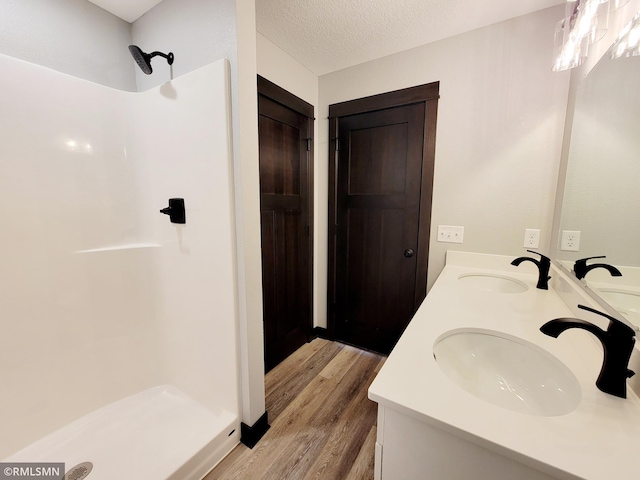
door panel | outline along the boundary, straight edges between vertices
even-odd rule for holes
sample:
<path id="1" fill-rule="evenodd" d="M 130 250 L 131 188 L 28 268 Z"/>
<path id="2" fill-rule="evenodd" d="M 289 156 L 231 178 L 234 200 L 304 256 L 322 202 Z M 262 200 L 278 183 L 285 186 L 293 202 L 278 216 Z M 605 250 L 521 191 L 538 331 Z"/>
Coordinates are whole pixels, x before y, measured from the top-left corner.
<path id="1" fill-rule="evenodd" d="M 286 195 L 300 195 L 300 129 L 280 122 L 263 115 L 260 119 L 259 132 L 263 139 L 260 150 L 260 178 L 261 194 Z"/>
<path id="2" fill-rule="evenodd" d="M 384 353 L 389 352 L 410 320 L 415 310 L 418 239 L 420 216 L 421 182 L 424 136 L 425 104 L 414 104 L 339 118 L 338 135 L 339 140 L 337 189 L 336 289 L 335 322 L 337 339 Z M 408 250 L 414 251 L 412 255 L 403 255 Z"/>
<path id="3" fill-rule="evenodd" d="M 374 127 L 351 131 L 349 145 L 352 151 L 358 152 L 358 155 L 349 156 L 349 195 L 365 195 L 369 194 L 378 195 L 399 193 L 401 194 L 405 192 L 406 164 L 402 162 L 406 160 L 407 152 L 408 129 L 407 123 Z"/>
<path id="4" fill-rule="evenodd" d="M 309 162 L 307 146 L 310 124 L 309 118 L 259 94 L 259 144 L 263 281 L 263 309 L 265 344 L 265 363 L 267 372 L 308 340 L 311 326 L 311 277 L 310 240 L 306 233 L 309 222 Z"/>
<path id="5" fill-rule="evenodd" d="M 261 211 L 261 232 L 262 254 L 263 292 L 263 319 L 277 318 L 277 270 L 275 264 L 277 256 L 276 253 L 276 234 L 275 211 L 271 210 Z M 277 338 L 277 327 L 276 322 L 268 321 L 264 321 L 264 330 L 265 344 L 273 344 Z"/>
<path id="6" fill-rule="evenodd" d="M 349 306 L 349 312 L 346 318 L 350 321 L 368 325 L 378 329 L 393 329 L 402 328 L 404 324 L 397 322 L 398 318 L 406 318 L 413 313 L 413 288 L 405 288 L 406 285 L 411 285 L 415 276 L 415 260 L 403 258 L 406 243 L 403 232 L 404 211 L 396 209 L 351 209 L 349 213 L 348 227 L 352 232 L 348 242 L 346 288 L 345 297 Z M 392 276 L 388 272 L 395 272 Z"/>

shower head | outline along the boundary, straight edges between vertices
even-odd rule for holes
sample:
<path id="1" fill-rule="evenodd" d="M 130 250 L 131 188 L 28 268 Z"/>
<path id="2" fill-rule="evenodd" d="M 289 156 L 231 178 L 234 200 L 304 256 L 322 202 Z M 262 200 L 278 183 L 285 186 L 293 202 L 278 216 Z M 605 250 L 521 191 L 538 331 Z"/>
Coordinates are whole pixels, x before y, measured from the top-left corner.
<path id="1" fill-rule="evenodd" d="M 151 58 L 157 56 L 161 56 L 167 59 L 169 65 L 173 65 L 174 57 L 173 53 L 165 54 L 161 52 L 156 51 L 149 54 L 142 51 L 137 45 L 131 45 L 128 47 L 134 59 L 143 72 L 148 75 L 152 73 Z"/>

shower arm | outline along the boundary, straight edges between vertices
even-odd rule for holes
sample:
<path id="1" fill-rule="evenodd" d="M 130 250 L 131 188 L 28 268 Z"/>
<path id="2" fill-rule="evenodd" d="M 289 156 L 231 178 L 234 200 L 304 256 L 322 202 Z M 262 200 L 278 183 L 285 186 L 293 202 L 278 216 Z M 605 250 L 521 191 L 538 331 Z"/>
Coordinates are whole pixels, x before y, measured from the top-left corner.
<path id="1" fill-rule="evenodd" d="M 160 56 L 166 59 L 167 59 L 169 65 L 173 65 L 172 64 L 174 60 L 174 56 L 172 52 L 171 51 L 168 55 L 158 51 L 155 51 L 148 54 L 150 59 L 156 56 Z"/>

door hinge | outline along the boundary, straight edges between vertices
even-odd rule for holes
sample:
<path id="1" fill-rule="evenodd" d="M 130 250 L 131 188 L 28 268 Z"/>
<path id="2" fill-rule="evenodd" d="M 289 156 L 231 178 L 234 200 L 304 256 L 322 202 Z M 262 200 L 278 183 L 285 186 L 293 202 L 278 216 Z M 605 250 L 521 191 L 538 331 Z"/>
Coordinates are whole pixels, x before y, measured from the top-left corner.
<path id="1" fill-rule="evenodd" d="M 307 138 L 306 141 L 306 150 L 309 151 L 311 150 L 311 143 L 312 139 L 311 138 Z"/>

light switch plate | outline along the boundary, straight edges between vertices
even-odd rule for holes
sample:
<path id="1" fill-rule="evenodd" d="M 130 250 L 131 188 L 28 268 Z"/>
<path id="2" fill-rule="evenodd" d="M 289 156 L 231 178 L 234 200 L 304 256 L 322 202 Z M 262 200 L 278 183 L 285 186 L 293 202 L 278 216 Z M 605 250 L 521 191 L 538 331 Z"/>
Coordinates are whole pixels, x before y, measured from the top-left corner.
<path id="1" fill-rule="evenodd" d="M 437 242 L 454 243 L 462 244 L 464 235 L 464 226 L 458 226 L 438 225 L 437 238 Z"/>

